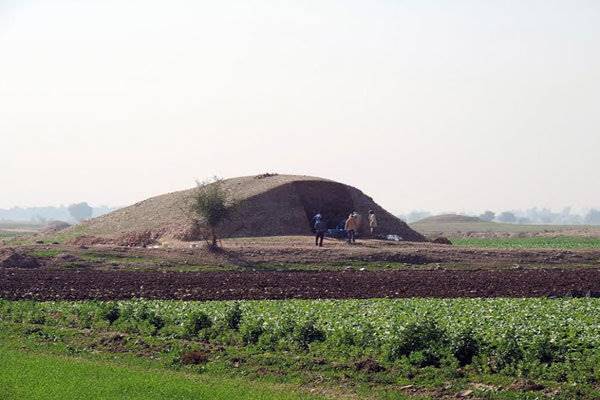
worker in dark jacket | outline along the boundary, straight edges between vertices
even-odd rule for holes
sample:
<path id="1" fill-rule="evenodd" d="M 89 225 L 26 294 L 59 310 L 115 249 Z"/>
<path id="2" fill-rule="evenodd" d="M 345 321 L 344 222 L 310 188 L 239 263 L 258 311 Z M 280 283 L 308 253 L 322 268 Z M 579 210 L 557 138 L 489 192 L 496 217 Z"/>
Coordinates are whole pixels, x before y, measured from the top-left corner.
<path id="1" fill-rule="evenodd" d="M 327 223 L 322 217 L 317 219 L 316 220 L 314 227 L 316 237 L 315 238 L 315 245 L 321 247 L 323 246 L 323 242 L 325 234 L 327 231 Z"/>

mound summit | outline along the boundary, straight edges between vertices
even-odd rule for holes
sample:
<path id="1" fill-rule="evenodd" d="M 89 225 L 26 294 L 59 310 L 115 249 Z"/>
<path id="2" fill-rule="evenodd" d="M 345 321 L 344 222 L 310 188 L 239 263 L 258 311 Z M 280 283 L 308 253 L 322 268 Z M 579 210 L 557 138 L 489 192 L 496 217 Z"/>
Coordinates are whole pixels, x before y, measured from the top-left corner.
<path id="1" fill-rule="evenodd" d="M 425 237 L 410 228 L 402 221 L 386 211 L 358 189 L 344 184 L 325 179 L 306 176 L 266 174 L 262 175 L 235 178 L 223 180 L 223 187 L 238 204 L 235 216 L 224 224 L 221 229 L 223 237 L 248 237 L 311 234 L 311 218 L 318 212 L 322 213 L 332 229 L 354 210 L 363 215 L 365 222 L 368 210 L 373 210 L 377 215 L 380 234 L 396 234 L 409 241 L 426 241 Z M 183 240 L 197 240 L 192 219 L 189 210 L 190 199 L 196 189 L 192 189 L 156 196 L 83 223 L 77 229 L 78 234 L 100 237 L 147 237 L 153 239 L 168 237 Z M 366 234 L 367 224 L 363 222 L 363 228 Z"/>

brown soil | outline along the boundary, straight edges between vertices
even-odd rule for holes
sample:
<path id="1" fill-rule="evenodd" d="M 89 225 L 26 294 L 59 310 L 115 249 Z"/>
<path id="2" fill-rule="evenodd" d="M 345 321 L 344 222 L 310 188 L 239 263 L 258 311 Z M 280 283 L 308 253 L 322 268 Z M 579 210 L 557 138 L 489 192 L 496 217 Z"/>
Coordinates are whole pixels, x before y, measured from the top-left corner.
<path id="1" fill-rule="evenodd" d="M 170 248 L 134 248 L 114 246 L 95 246 L 35 245 L 18 248 L 0 248 L 0 297 L 11 299 L 29 298 L 42 300 L 65 299 L 116 299 L 137 298 L 208 300 L 233 299 L 340 298 L 411 297 L 577 296 L 600 296 L 600 250 L 495 250 L 458 247 L 428 243 L 401 243 L 373 240 L 360 240 L 355 246 L 328 239 L 323 248 L 315 248 L 312 236 L 291 237 L 228 239 L 223 241 L 224 248 L 217 252 L 209 251 L 199 243 L 172 242 Z M 307 272 L 294 272 L 289 269 L 302 269 L 304 265 L 317 269 L 326 266 L 329 271 Z M 219 268 L 230 270 L 217 272 L 175 272 L 179 269 L 198 271 Z M 377 271 L 357 271 L 363 266 L 385 267 Z M 129 270 L 137 263 L 144 272 Z M 53 254 L 58 255 L 35 258 L 34 254 Z"/>
<path id="2" fill-rule="evenodd" d="M 438 244 L 452 245 L 452 243 L 448 238 L 441 236 L 436 238 L 431 242 Z"/>
<path id="3" fill-rule="evenodd" d="M 201 351 L 191 351 L 182 354 L 181 359 L 181 363 L 184 365 L 199 365 L 207 363 L 209 360 L 209 354 Z"/>
<path id="4" fill-rule="evenodd" d="M 61 270 L 1 269 L 0 274 L 0 298 L 48 300 L 119 299 L 135 298 L 197 300 L 278 299 L 302 298 L 311 299 L 434 297 L 439 298 L 468 297 L 531 297 L 554 296 L 585 296 L 600 297 L 600 270 L 533 270 L 478 271 L 458 270 L 412 270 L 361 272 L 356 271 L 334 272 L 215 272 L 190 273 L 148 272 L 108 272 L 88 270 L 65 271 Z"/>
<path id="5" fill-rule="evenodd" d="M 322 248 L 314 247 L 314 237 L 306 236 L 228 239 L 222 241 L 223 248 L 217 252 L 208 251 L 203 242 L 186 243 L 182 242 L 169 242 L 169 247 L 149 248 L 103 245 L 89 246 L 95 244 L 93 240 L 79 240 L 84 246 L 54 245 L 38 245 L 23 247 L 18 250 L 20 254 L 33 254 L 38 251 L 58 250 L 60 257 L 37 260 L 44 266 L 60 267 L 60 262 L 67 261 L 66 254 L 84 259 L 89 252 L 112 259 L 138 257 L 162 265 L 195 265 L 233 267 L 257 267 L 263 265 L 286 265 L 295 264 L 326 265 L 362 262 L 393 263 L 402 263 L 414 265 L 437 264 L 439 268 L 458 265 L 470 268 L 490 269 L 546 266 L 554 268 L 564 266 L 583 266 L 600 269 L 600 249 L 587 250 L 533 249 L 522 250 L 510 249 L 484 249 L 423 243 L 394 242 L 377 240 L 360 240 L 354 245 L 349 245 L 342 241 L 326 239 Z"/>
<path id="6" fill-rule="evenodd" d="M 36 258 L 29 255 L 20 251 L 10 248 L 6 248 L 4 249 L 0 249 L 0 268 L 36 268 L 40 267 L 40 263 Z"/>
<path id="7" fill-rule="evenodd" d="M 355 363 L 354 366 L 357 371 L 361 371 L 369 373 L 374 373 L 381 372 L 385 370 L 386 369 L 375 360 L 370 358 L 366 358 L 361 360 L 360 360 Z"/>

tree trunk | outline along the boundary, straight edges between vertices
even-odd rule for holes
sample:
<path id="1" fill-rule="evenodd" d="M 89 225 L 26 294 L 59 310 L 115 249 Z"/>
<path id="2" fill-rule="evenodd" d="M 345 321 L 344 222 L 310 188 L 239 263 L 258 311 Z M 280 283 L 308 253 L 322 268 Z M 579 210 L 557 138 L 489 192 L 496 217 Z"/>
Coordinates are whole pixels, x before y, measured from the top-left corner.
<path id="1" fill-rule="evenodd" d="M 217 246 L 217 236 L 214 228 L 211 228 L 212 243 L 211 246 L 212 248 L 216 248 Z"/>

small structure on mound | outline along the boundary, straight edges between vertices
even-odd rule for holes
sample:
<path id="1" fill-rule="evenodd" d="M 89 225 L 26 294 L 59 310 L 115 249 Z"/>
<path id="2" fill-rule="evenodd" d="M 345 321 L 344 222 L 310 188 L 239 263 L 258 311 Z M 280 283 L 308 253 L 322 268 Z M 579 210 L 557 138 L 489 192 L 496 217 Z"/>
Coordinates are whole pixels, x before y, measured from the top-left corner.
<path id="1" fill-rule="evenodd" d="M 249 237 L 311 234 L 311 220 L 315 214 L 321 213 L 328 223 L 330 228 L 337 226 L 355 209 L 364 217 L 360 233 L 367 235 L 368 231 L 367 215 L 369 210 L 373 210 L 377 216 L 379 235 L 396 234 L 409 241 L 426 241 L 425 237 L 413 230 L 405 223 L 385 210 L 358 189 L 341 183 L 319 178 L 304 176 L 267 174 L 257 176 L 243 177 L 223 180 L 223 187 L 238 204 L 233 217 L 220 227 L 221 237 Z M 195 188 L 154 197 L 83 223 L 76 227 L 78 235 L 112 238 L 129 238 L 137 236 L 155 239 L 166 237 L 183 240 L 197 240 L 201 239 L 190 212 L 190 202 Z"/>

